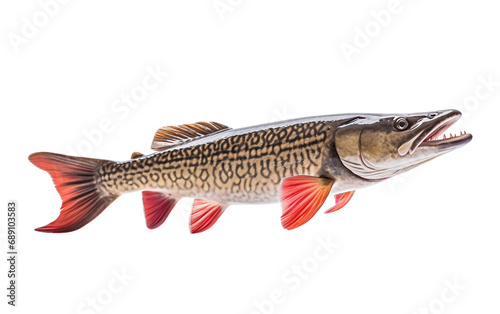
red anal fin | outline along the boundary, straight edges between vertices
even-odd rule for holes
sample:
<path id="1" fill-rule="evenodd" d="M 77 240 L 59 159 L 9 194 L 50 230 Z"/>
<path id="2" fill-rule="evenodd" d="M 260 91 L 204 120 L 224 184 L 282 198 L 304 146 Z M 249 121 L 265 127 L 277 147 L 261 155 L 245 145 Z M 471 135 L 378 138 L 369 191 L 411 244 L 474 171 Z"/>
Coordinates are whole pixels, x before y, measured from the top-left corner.
<path id="1" fill-rule="evenodd" d="M 215 223 L 219 218 L 227 207 L 229 205 L 200 199 L 195 199 L 193 205 L 190 222 L 190 229 L 191 233 L 197 233 L 205 231 L 215 224 Z"/>
<path id="2" fill-rule="evenodd" d="M 345 206 L 350 200 L 352 197 L 355 191 L 348 191 L 350 192 L 339 193 L 341 194 L 336 194 L 335 197 L 336 204 L 331 208 L 324 212 L 326 213 L 330 213 L 338 210 Z"/>
<path id="3" fill-rule="evenodd" d="M 330 192 L 334 181 L 330 179 L 310 176 L 293 176 L 283 179 L 281 186 L 281 201 L 283 212 L 281 219 L 282 226 L 286 229 L 290 230 L 298 227 L 310 220 L 324 203 Z"/>
<path id="4" fill-rule="evenodd" d="M 177 201 L 172 195 L 166 194 L 162 192 L 150 191 L 143 191 L 142 194 L 147 227 L 150 229 L 154 229 L 160 226 L 165 221 L 172 209 L 175 205 Z"/>

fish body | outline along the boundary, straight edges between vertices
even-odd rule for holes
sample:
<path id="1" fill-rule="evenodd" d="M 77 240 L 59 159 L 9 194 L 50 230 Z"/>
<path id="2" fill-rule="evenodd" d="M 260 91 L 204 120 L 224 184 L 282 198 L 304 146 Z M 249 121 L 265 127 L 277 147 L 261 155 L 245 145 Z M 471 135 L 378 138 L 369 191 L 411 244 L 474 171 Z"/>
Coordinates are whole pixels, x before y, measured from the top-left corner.
<path id="1" fill-rule="evenodd" d="M 105 191 L 112 194 L 117 194 L 142 190 L 164 190 L 179 197 L 197 197 L 231 204 L 248 203 L 267 203 L 279 201 L 279 186 L 283 178 L 302 175 L 313 176 L 325 176 L 335 179 L 332 192 L 341 192 L 352 187 L 370 183 L 353 174 L 343 166 L 334 148 L 334 130 L 341 124 L 352 119 L 352 116 L 336 115 L 293 120 L 280 123 L 267 124 L 243 129 L 228 130 L 155 153 L 124 162 L 110 163 L 99 169 L 100 183 Z"/>
<path id="2" fill-rule="evenodd" d="M 351 114 L 320 116 L 290 120 L 238 129 L 231 129 L 219 123 L 207 122 L 160 128 L 151 147 L 157 151 L 148 155 L 134 153 L 132 159 L 122 162 L 68 156 L 50 153 L 34 153 L 29 158 L 34 164 L 50 173 L 63 200 L 60 217 L 50 224 L 36 230 L 48 232 L 64 232 L 76 230 L 93 219 L 122 193 L 142 191 L 147 224 L 152 229 L 162 224 L 179 199 L 185 197 L 195 197 L 190 226 L 192 232 L 201 232 L 211 227 L 229 205 L 238 204 L 282 202 L 283 209 L 282 224 L 286 229 L 293 229 L 308 221 L 319 209 L 329 194 L 335 194 L 336 204 L 329 212 L 337 210 L 348 202 L 355 190 L 371 185 L 405 171 L 465 144 L 473 137 L 469 134 L 438 140 L 439 136 L 461 116 L 455 109 L 435 112 L 404 115 L 366 114 Z"/>

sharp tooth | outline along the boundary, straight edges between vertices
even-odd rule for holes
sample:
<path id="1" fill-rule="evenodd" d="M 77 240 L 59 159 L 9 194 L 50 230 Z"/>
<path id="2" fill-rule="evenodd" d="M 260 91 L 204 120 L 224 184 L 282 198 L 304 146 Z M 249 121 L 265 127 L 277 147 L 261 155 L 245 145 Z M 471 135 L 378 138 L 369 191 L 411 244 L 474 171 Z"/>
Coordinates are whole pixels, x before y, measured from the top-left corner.
<path id="1" fill-rule="evenodd" d="M 446 139 L 446 135 L 444 133 L 443 135 L 443 139 Z"/>

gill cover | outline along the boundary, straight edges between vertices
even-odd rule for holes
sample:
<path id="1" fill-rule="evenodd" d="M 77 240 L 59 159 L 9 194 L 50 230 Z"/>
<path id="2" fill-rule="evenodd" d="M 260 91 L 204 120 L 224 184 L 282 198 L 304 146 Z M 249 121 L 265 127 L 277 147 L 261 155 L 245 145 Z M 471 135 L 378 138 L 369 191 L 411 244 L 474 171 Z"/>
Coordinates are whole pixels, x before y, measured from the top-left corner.
<path id="1" fill-rule="evenodd" d="M 387 143 L 387 139 L 382 139 L 381 136 L 369 128 L 364 128 L 363 125 L 351 125 L 341 126 L 336 132 L 335 137 L 335 144 L 340 158 L 345 167 L 358 176 L 364 179 L 371 180 L 379 180 L 391 177 L 402 171 L 403 165 L 399 163 L 393 162 L 395 161 L 391 156 L 398 152 L 399 147 L 393 150 L 390 148 L 396 146 Z"/>
<path id="2" fill-rule="evenodd" d="M 341 126 L 337 130 L 335 134 L 335 144 L 337 152 L 344 166 L 359 177 L 369 180 L 378 180 L 387 178 L 394 175 L 402 169 L 383 161 L 381 164 L 375 163 L 364 155 L 370 150 L 369 155 L 382 154 L 390 154 L 387 141 L 382 139 L 382 137 L 373 130 L 375 121 L 373 121 L 373 117 L 359 117 L 359 118 Z M 383 123 L 381 118 L 377 123 Z"/>

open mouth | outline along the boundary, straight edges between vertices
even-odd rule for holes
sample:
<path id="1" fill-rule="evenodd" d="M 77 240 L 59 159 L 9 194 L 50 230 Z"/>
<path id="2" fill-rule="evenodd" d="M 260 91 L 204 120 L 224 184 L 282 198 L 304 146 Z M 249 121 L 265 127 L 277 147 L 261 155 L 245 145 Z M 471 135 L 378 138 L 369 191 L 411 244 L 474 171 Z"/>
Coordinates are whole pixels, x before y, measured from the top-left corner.
<path id="1" fill-rule="evenodd" d="M 449 136 L 446 136 L 445 131 L 455 123 L 461 116 L 458 114 L 447 118 L 443 121 L 439 123 L 430 130 L 425 137 L 416 147 L 422 147 L 439 146 L 443 145 L 448 146 L 457 146 L 463 144 L 465 144 L 472 139 L 472 135 L 462 131 L 458 134 L 450 133 Z"/>
<path id="2" fill-rule="evenodd" d="M 398 151 L 401 156 L 408 154 L 412 155 L 419 149 L 433 149 L 443 153 L 454 149 L 464 145 L 472 139 L 472 135 L 465 132 L 461 131 L 459 135 L 451 133 L 448 137 L 443 133 L 461 117 L 461 113 L 455 109 L 451 111 L 445 112 L 430 121 L 427 121 L 428 126 L 422 131 L 404 143 L 399 147 Z"/>

